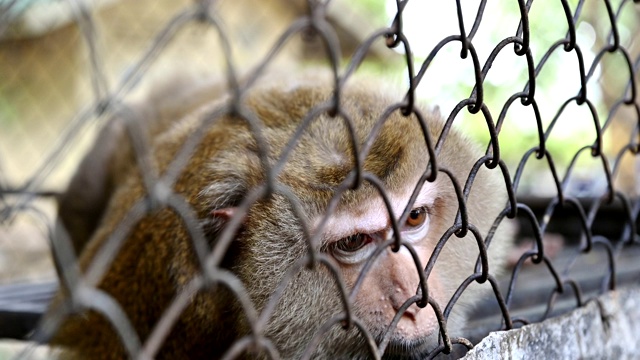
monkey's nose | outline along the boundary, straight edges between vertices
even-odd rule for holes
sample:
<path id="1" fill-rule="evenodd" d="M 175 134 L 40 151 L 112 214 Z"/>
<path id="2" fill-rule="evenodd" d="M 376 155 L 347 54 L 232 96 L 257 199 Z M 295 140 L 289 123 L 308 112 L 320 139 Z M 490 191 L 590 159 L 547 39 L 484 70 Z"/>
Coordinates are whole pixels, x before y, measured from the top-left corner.
<path id="1" fill-rule="evenodd" d="M 415 295 L 419 282 L 419 277 L 416 268 L 411 265 L 411 259 L 407 259 L 401 254 L 392 254 L 388 259 L 392 262 L 388 266 L 391 283 L 391 287 L 389 296 L 392 307 L 396 313 L 401 310 L 407 301 Z M 414 320 L 420 309 L 414 302 L 404 311 L 403 315 Z"/>
<path id="2" fill-rule="evenodd" d="M 408 288 L 397 287 L 391 297 L 391 303 L 392 307 L 396 313 L 400 311 L 403 307 L 407 301 L 415 295 L 415 288 L 413 291 L 406 289 Z M 414 301 L 404 312 L 402 316 L 408 318 L 411 320 L 415 320 L 420 309 Z"/>

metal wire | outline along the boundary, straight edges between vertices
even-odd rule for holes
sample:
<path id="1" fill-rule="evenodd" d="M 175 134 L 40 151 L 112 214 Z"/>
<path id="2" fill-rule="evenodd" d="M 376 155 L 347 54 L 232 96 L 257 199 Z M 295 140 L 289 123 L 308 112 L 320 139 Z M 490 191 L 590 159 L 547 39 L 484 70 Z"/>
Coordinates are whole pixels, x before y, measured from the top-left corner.
<path id="1" fill-rule="evenodd" d="M 480 26 L 492 26 L 484 21 L 486 0 L 480 2 L 470 32 L 465 29 L 461 2 L 457 0 L 457 20 L 460 33 L 449 36 L 437 43 L 416 72 L 409 41 L 403 31 L 403 11 L 409 1 L 396 1 L 397 13 L 389 28 L 380 29 L 366 38 L 344 67 L 339 64 L 342 56 L 336 31 L 326 15 L 330 2 L 309 1 L 309 14 L 294 22 L 282 34 L 265 57 L 241 82 L 231 55 L 229 40 L 216 17 L 215 4 L 196 2 L 175 16 L 158 34 L 124 79 L 109 90 L 95 41 L 95 22 L 81 1 L 69 0 L 74 7 L 92 64 L 90 71 L 95 98 L 85 111 L 80 112 L 40 168 L 20 189 L 10 189 L 0 182 L 0 224 L 7 226 L 16 215 L 27 211 L 41 189 L 41 184 L 64 157 L 69 139 L 79 136 L 79 129 L 84 123 L 121 110 L 127 95 L 181 28 L 192 22 L 206 23 L 216 31 L 223 45 L 221 55 L 225 58 L 230 99 L 226 106 L 206 115 L 202 126 L 186 140 L 163 173 L 151 165 L 148 142 L 135 121 L 130 121 L 126 128 L 137 164 L 142 170 L 144 197 L 134 200 L 126 215 L 80 275 L 67 237 L 50 231 L 51 247 L 60 268 L 59 280 L 69 292 L 70 308 L 61 306 L 56 316 L 45 317 L 32 336 L 34 341 L 46 343 L 67 314 L 90 308 L 102 314 L 118 333 L 129 356 L 140 359 L 154 358 L 193 296 L 213 286 L 223 286 L 234 293 L 249 322 L 249 334 L 230 346 L 225 358 L 235 358 L 248 349 L 264 349 L 273 359 L 280 356 L 275 345 L 262 333 L 287 284 L 304 268 L 325 267 L 334 276 L 344 310 L 322 325 L 302 357 L 311 357 L 323 334 L 338 323 L 361 333 L 374 359 L 382 357 L 402 313 L 412 304 L 432 307 L 440 325 L 440 344 L 429 356 L 452 352 L 454 345 L 470 348 L 473 344 L 465 338 L 450 338 L 446 328 L 446 321 L 453 307 L 471 284 L 489 282 L 503 319 L 502 329 L 541 320 L 551 315 L 557 295 L 569 292 L 579 307 L 587 301 L 579 282 L 570 275 L 576 259 L 592 251 L 606 251 L 608 264 L 603 277 L 602 291 L 616 289 L 616 261 L 625 250 L 640 244 L 636 225 L 640 211 L 640 200 L 634 195 L 619 191 L 614 183 L 620 169 L 622 156 L 629 153 L 636 157 L 639 150 L 640 105 L 636 90 L 640 57 L 634 58 L 620 41 L 618 21 L 622 12 L 638 10 L 624 0 L 615 9 L 610 0 L 604 0 L 610 25 L 608 38 L 589 65 L 576 39 L 576 25 L 580 18 L 584 0 L 572 10 L 566 0 L 561 2 L 567 23 L 554 25 L 568 29 L 565 37 L 554 42 L 536 63 L 530 47 L 532 34 L 528 15 L 534 1 L 518 1 L 521 20 L 515 34 L 500 41 L 482 65 L 473 42 Z M 342 88 L 364 59 L 373 43 L 384 40 L 389 48 L 403 47 L 409 85 L 405 100 L 380 116 L 380 126 L 391 112 L 401 108 L 404 114 L 422 115 L 414 106 L 417 88 L 429 86 L 423 79 L 446 44 L 460 43 L 460 58 L 470 61 L 474 70 L 474 86 L 468 98 L 462 99 L 447 118 L 441 135 L 434 144 L 422 118 L 421 124 L 431 161 L 419 185 L 438 176 L 447 178 L 458 199 L 459 209 L 455 222 L 442 236 L 427 264 L 421 264 L 411 245 L 400 239 L 396 215 L 403 222 L 411 209 L 407 206 L 403 213 L 390 216 L 395 237 L 380 245 L 377 254 L 387 247 L 396 251 L 405 246 L 412 252 L 416 267 L 421 270 L 419 292 L 404 304 L 382 339 L 376 338 L 354 314 L 352 307 L 353 298 L 376 255 L 368 261 L 350 293 L 334 262 L 311 245 L 320 242 L 319 236 L 302 227 L 308 253 L 288 271 L 260 313 L 239 278 L 221 266 L 245 215 L 254 204 L 276 193 L 289 200 L 298 219 L 306 218 L 297 199 L 277 181 L 301 135 L 319 112 L 340 117 L 350 132 L 355 168 L 339 186 L 328 208 L 334 209 L 341 194 L 366 182 L 377 188 L 388 209 L 392 213 L 389 197 L 376 176 L 364 170 L 363 163 L 375 139 L 375 133 L 359 148 L 355 139 L 352 120 L 342 106 Z M 167 207 L 180 217 L 191 239 L 200 269 L 169 305 L 146 339 L 140 339 L 125 312 L 114 297 L 98 287 L 133 227 L 146 216 Z M 194 207 L 174 187 L 209 126 L 226 114 L 232 114 L 248 123 L 255 142 L 265 181 L 246 194 L 211 250 Z M 268 160 L 269 149 L 259 117 L 244 106 L 243 99 L 291 37 L 300 33 L 319 36 L 324 43 L 329 70 L 333 73 L 335 88 L 333 99 L 306 116 L 274 164 Z M 485 156 L 479 158 L 466 180 L 457 177 L 438 163 L 439 152 L 454 122 L 463 109 L 484 117 L 490 139 Z M 463 238 L 468 232 L 474 235 L 479 256 L 475 267 L 446 304 L 438 304 L 428 293 L 426 279 L 438 261 L 438 255 L 453 234 Z M 518 217 L 528 223 L 533 232 L 534 244 L 514 265 L 504 297 L 495 277 L 489 273 L 487 251 L 496 228 L 504 218 Z M 538 77 L 552 55 L 560 52 L 572 53 L 576 58 L 580 82 L 576 84 L 577 94 L 564 102 L 546 127 L 538 108 Z M 502 172 L 509 201 L 488 234 L 481 233 L 467 218 L 466 205 L 469 192 L 477 173 L 483 167 Z M 547 145 L 558 119 L 571 103 L 588 108 L 591 119 L 578 125 L 592 127 L 595 134 L 575 155 L 564 176 L 560 175 Z M 518 166 L 510 170 L 501 158 L 499 135 L 509 110 L 517 99 L 535 115 L 538 143 L 524 153 Z M 510 311 L 520 273 L 528 259 L 547 270 L 554 283 L 544 314 L 536 319 L 513 317 Z M 527 67 L 527 83 L 505 102 L 496 121 L 485 101 L 485 81 L 496 58 L 504 52 L 520 56 Z M 548 257 L 544 247 L 543 237 L 557 210 L 569 207 L 579 221 L 581 242 L 572 262 L 560 270 Z M 604 55 L 611 53 L 621 56 L 626 64 L 627 84 L 604 119 L 600 118 L 587 90 Z M 557 191 L 540 218 L 516 196 L 525 167 L 531 162 L 532 156 L 547 163 Z M 568 185 L 579 157 L 599 158 L 607 183 L 605 191 L 590 199 L 579 199 L 568 192 Z M 633 109 L 636 124 L 620 153 L 611 158 L 603 151 L 603 139 L 618 110 L 624 108 Z M 625 213 L 620 239 L 611 239 L 593 232 L 596 216 L 603 206 L 619 202 Z M 4 14 L 17 2 L 11 1 L 4 5 L 0 17 L 0 29 L 4 28 Z"/>

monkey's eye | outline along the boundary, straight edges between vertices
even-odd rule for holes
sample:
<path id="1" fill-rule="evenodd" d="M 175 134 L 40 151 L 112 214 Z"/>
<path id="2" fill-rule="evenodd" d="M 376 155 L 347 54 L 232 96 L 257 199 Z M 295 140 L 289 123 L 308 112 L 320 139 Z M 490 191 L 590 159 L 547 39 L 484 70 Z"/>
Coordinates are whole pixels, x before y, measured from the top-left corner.
<path id="1" fill-rule="evenodd" d="M 333 257 L 340 262 L 350 264 L 354 264 L 365 260 L 374 248 L 373 244 L 373 240 L 370 235 L 358 233 L 341 239 L 329 245 L 329 250 Z"/>
<path id="2" fill-rule="evenodd" d="M 423 206 L 414 209 L 410 212 L 407 218 L 401 231 L 405 240 L 412 242 L 418 242 L 424 240 L 427 235 L 429 227 L 429 215 L 430 215 L 428 207 Z"/>
<path id="3" fill-rule="evenodd" d="M 350 252 L 354 252 L 359 250 L 369 242 L 366 235 L 358 233 L 342 239 L 335 243 L 335 249 L 346 253 Z"/>
<path id="4" fill-rule="evenodd" d="M 424 224 L 427 219 L 428 215 L 427 209 L 424 207 L 421 207 L 414 209 L 410 212 L 405 224 L 407 228 L 415 228 L 419 227 Z"/>

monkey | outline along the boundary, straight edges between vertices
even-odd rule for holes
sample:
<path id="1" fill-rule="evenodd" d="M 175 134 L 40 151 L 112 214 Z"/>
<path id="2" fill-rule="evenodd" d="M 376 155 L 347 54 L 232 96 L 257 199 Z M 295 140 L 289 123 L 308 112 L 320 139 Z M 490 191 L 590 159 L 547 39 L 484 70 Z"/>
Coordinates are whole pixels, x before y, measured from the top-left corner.
<path id="1" fill-rule="evenodd" d="M 428 146 L 416 112 L 423 118 L 427 134 L 435 140 L 446 134 L 436 158 L 439 169 L 447 169 L 457 181 L 464 181 L 483 152 L 456 128 L 443 132 L 444 122 L 438 114 L 420 105 L 413 114 L 404 114 L 402 105 L 386 113 L 392 106 L 403 103 L 405 93 L 389 89 L 377 80 L 350 77 L 338 94 L 341 113 L 332 113 L 333 105 L 314 113 L 314 109 L 335 102 L 336 90 L 332 81 L 319 75 L 270 77 L 247 88 L 238 101 L 241 105 L 221 114 L 218 110 L 232 105 L 234 100 L 217 85 L 171 85 L 128 108 L 146 129 L 152 162 L 158 174 L 163 175 L 186 142 L 198 131 L 204 132 L 171 188 L 191 206 L 211 253 L 237 216 L 240 220 L 216 270 L 223 271 L 241 282 L 242 288 L 259 314 L 267 308 L 277 287 L 286 284 L 260 332 L 281 358 L 299 358 L 306 354 L 326 359 L 374 357 L 369 340 L 382 347 L 382 359 L 423 359 L 440 344 L 440 325 L 431 304 L 418 304 L 423 294 L 419 272 L 424 272 L 428 296 L 442 311 L 460 284 L 474 271 L 480 250 L 471 230 L 463 238 L 450 237 L 437 255 L 434 267 L 426 274 L 425 267 L 444 234 L 455 225 L 460 205 L 451 178 L 438 171 L 434 181 L 425 181 L 432 168 Z M 174 300 L 203 270 L 194 247 L 190 230 L 176 210 L 166 206 L 152 209 L 128 231 L 121 247 L 97 286 L 117 301 L 143 343 Z M 98 141 L 74 176 L 66 196 L 76 200 L 61 200 L 60 216 L 80 254 L 80 268 L 85 272 L 134 205 L 148 193 L 122 121 L 114 120 L 102 131 L 110 144 Z M 246 310 L 231 287 L 216 281 L 193 294 L 187 307 L 181 312 L 155 356 L 160 359 L 213 359 L 223 357 L 235 342 L 254 331 Z M 105 317 L 90 309 L 67 315 L 51 342 L 64 349 L 63 358 L 118 359 L 129 356 L 119 335 Z M 465 203 L 469 221 L 485 237 L 508 201 L 501 172 L 483 167 L 477 174 Z M 490 294 L 490 285 L 468 287 L 445 320 L 447 333 L 460 335 L 473 302 Z M 501 274 L 512 241 L 508 226 L 500 223 L 488 251 L 490 274 Z M 249 203 L 246 211 L 242 210 L 249 193 L 267 184 L 268 170 L 275 168 L 295 133 L 299 136 L 273 180 L 271 191 Z M 312 252 L 331 265 L 304 266 L 288 273 Z M 265 350 L 250 348 L 241 353 L 248 358 L 267 356 Z M 344 291 L 351 306 L 351 327 L 345 317 Z M 90 215 L 88 220 L 69 221 L 83 211 Z M 356 167 L 360 164 L 364 181 L 357 182 Z M 62 291 L 49 313 L 66 298 Z M 253 118 L 259 125 L 257 131 L 246 118 Z M 388 205 L 372 177 L 384 190 Z M 76 187 L 86 181 L 89 192 Z M 303 120 L 310 115 L 312 119 L 302 128 Z M 344 320 L 331 325 L 334 317 Z"/>

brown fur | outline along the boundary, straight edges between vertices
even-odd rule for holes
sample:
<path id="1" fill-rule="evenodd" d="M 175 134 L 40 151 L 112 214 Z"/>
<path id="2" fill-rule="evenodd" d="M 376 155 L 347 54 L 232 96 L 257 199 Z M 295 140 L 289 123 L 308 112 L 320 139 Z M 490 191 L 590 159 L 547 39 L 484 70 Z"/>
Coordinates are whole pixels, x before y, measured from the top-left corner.
<path id="1" fill-rule="evenodd" d="M 143 341 L 176 295 L 195 276 L 200 273 L 188 233 L 181 218 L 165 207 L 149 214 L 131 230 L 122 248 L 99 285 L 120 303 Z M 205 129 L 206 134 L 185 166 L 173 189 L 190 203 L 207 234 L 211 247 L 215 248 L 220 222 L 210 216 L 213 210 L 237 206 L 246 194 L 264 180 L 255 140 L 246 122 L 238 117 L 224 116 Z M 290 266 L 308 252 L 292 207 L 284 196 L 277 193 L 251 207 L 222 264 L 239 277 L 259 312 Z M 303 206 L 306 221 L 321 216 L 335 190 L 355 165 L 344 120 L 322 114 L 306 130 L 277 180 L 290 188 Z M 239 336 L 250 333 L 246 318 L 232 294 L 222 286 L 200 290 L 175 325 L 156 357 L 175 359 L 219 358 Z M 284 358 L 298 358 L 310 339 L 324 322 L 343 310 L 335 282 L 323 266 L 312 270 L 303 270 L 292 278 L 264 333 L 273 341 Z M 300 122 L 312 107 L 332 98 L 330 83 L 315 79 L 275 85 L 263 84 L 253 88 L 243 102 L 260 120 L 269 148 L 269 161 L 274 164 Z M 378 176 L 390 192 L 398 191 L 426 170 L 429 156 L 416 117 L 404 117 L 397 111 L 385 122 L 364 163 L 364 170 Z M 106 166 L 119 169 L 100 195 L 106 205 L 101 222 L 81 256 L 81 267 L 85 270 L 130 209 L 146 192 L 130 152 L 124 156 L 115 149 L 115 156 L 101 155 Z M 153 108 L 163 101 L 157 99 L 144 106 L 143 118 L 152 122 L 153 156 L 161 175 L 185 141 L 224 100 L 193 101 L 179 111 Z M 53 342 L 68 347 L 86 359 L 112 359 L 125 357 L 121 341 L 108 322 L 94 311 L 68 317 Z M 401 100 L 402 92 L 391 95 L 371 91 L 380 85 L 357 81 L 343 92 L 342 107 L 354 120 L 359 148 L 386 107 Z M 443 309 L 450 296 L 464 278 L 471 274 L 478 252 L 475 241 L 470 235 L 461 240 L 453 236 L 441 255 L 431 276 L 438 277 L 446 289 L 435 296 Z M 505 202 L 505 197 L 486 199 L 500 183 L 500 174 L 483 169 L 475 183 L 469 201 L 470 220 L 485 234 Z M 452 170 L 462 185 L 480 152 L 456 131 L 452 130 L 438 159 L 439 164 Z M 453 189 L 447 177 L 440 173 L 437 182 L 438 194 L 428 241 L 433 246 L 453 223 L 458 206 Z M 317 353 L 323 357 L 368 357 L 362 338 L 353 330 L 347 332 L 335 325 L 318 347 Z M 363 200 L 379 195 L 373 186 L 365 182 L 361 187 L 344 193 L 337 212 L 357 211 Z M 491 251 L 492 274 L 501 266 L 506 246 L 497 238 Z M 440 120 L 424 112 L 435 144 L 442 125 Z M 456 332 L 455 322 L 464 322 L 465 304 L 454 309 L 448 330 Z M 94 228 L 83 224 L 82 232 L 70 231 L 78 245 Z M 355 302 L 356 315 L 367 323 L 367 304 Z M 383 329 L 371 328 L 372 335 L 380 338 Z M 478 289 L 469 289 L 472 298 L 479 295 Z M 122 139 L 124 132 L 119 129 L 116 139 Z M 197 91 L 213 94 L 210 88 Z M 81 171 L 75 177 L 89 177 Z"/>

